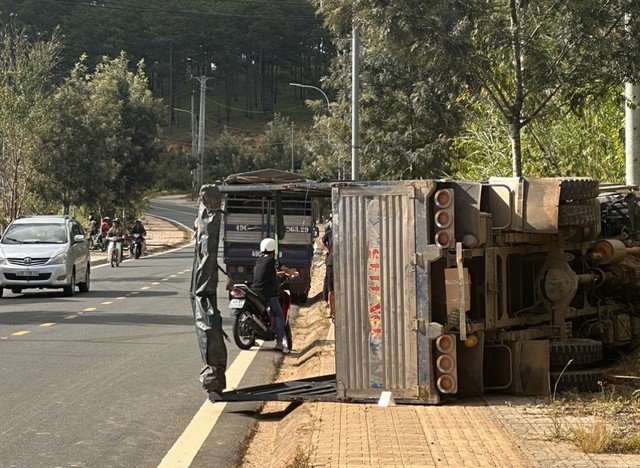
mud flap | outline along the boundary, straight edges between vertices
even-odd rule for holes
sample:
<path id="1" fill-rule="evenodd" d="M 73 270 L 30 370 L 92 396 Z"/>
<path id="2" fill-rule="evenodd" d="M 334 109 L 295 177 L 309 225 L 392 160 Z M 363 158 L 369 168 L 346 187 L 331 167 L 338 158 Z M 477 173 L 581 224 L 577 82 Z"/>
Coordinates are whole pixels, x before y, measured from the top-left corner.
<path id="1" fill-rule="evenodd" d="M 227 351 L 224 341 L 224 334 L 221 314 L 217 307 L 218 264 L 217 260 L 221 215 L 221 195 L 217 186 L 207 185 L 200 190 L 200 204 L 196 223 L 197 233 L 191 280 L 190 297 L 196 328 L 197 339 L 203 362 L 203 368 L 200 374 L 200 381 L 207 392 L 222 393 L 226 386 L 225 372 L 227 361 Z"/>
<path id="2" fill-rule="evenodd" d="M 464 346 L 464 342 L 458 340 L 457 345 L 458 381 L 458 390 L 457 395 L 460 397 L 468 397 L 481 396 L 484 392 L 483 364 L 484 356 L 484 333 L 480 332 L 476 332 L 477 342 L 475 346 L 471 347 Z"/>
<path id="3" fill-rule="evenodd" d="M 529 396 L 549 396 L 550 392 L 549 371 L 549 342 L 546 340 L 525 340 L 512 344 L 514 360 L 514 379 L 512 389 L 513 393 Z"/>
<path id="4" fill-rule="evenodd" d="M 490 345 L 485 348 L 484 370 L 485 382 L 485 389 L 489 391 L 503 391 L 509 394 L 532 396 L 549 396 L 549 342 L 545 340 L 522 340 L 503 344 Z"/>

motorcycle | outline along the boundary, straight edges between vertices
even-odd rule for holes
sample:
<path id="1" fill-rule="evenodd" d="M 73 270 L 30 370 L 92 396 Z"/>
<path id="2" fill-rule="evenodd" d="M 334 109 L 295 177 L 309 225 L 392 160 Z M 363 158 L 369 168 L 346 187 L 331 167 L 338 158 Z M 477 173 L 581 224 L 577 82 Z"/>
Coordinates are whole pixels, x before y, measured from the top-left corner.
<path id="1" fill-rule="evenodd" d="M 111 267 L 118 267 L 122 260 L 123 241 L 125 240 L 121 237 L 109 237 L 105 239 L 108 241 L 107 257 L 110 261 Z"/>
<path id="2" fill-rule="evenodd" d="M 241 350 L 247 350 L 254 346 L 257 338 L 266 341 L 272 341 L 276 339 L 275 319 L 271 316 L 267 302 L 265 298 L 252 290 L 245 284 L 235 284 L 230 294 L 232 298 L 229 305 L 231 314 L 234 318 L 232 331 L 235 343 Z M 289 291 L 280 290 L 279 297 L 281 308 L 284 316 L 285 346 L 292 350 L 293 345 L 291 327 L 289 321 L 289 312 L 291 301 Z"/>
<path id="3" fill-rule="evenodd" d="M 107 245 L 106 236 L 106 232 L 98 232 L 90 235 L 90 248 L 93 250 L 97 250 L 106 251 Z"/>
<path id="4" fill-rule="evenodd" d="M 130 247 L 130 251 L 132 255 L 135 259 L 139 259 L 143 251 L 144 238 L 141 233 L 135 233 L 131 235 Z"/>

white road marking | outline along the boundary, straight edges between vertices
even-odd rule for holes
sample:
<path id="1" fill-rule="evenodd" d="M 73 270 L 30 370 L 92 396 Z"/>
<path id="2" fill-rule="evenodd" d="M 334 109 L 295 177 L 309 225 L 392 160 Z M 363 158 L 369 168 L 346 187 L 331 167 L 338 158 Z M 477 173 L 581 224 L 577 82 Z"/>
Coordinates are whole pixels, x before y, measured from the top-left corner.
<path id="1" fill-rule="evenodd" d="M 195 415 L 183 433 L 174 444 L 158 466 L 158 468 L 188 468 L 207 438 L 227 404 L 220 402 L 212 403 L 207 399 Z M 259 347 L 248 351 L 241 351 L 226 372 L 227 389 L 237 387 L 241 379 L 258 352 Z"/>

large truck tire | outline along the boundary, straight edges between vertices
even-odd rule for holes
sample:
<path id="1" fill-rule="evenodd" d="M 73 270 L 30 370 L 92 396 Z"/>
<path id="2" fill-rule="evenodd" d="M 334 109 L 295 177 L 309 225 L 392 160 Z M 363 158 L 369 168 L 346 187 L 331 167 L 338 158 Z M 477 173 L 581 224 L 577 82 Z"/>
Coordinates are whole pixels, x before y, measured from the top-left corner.
<path id="1" fill-rule="evenodd" d="M 562 202 L 580 200 L 588 200 L 597 197 L 599 193 L 599 183 L 597 180 L 589 178 L 566 178 L 561 179 L 560 196 L 560 201 Z"/>
<path id="2" fill-rule="evenodd" d="M 573 339 L 571 340 L 550 342 L 549 346 L 550 362 L 550 369 L 553 371 L 557 370 L 561 371 L 571 359 L 573 361 L 568 369 L 572 369 L 581 366 L 585 366 L 600 363 L 603 358 L 603 350 L 602 343 L 598 341 L 589 339 Z"/>
<path id="3" fill-rule="evenodd" d="M 600 223 L 600 205 L 597 199 L 584 203 L 561 204 L 558 208 L 558 228 L 577 227 L 597 227 Z"/>
<path id="4" fill-rule="evenodd" d="M 550 378 L 551 390 L 552 394 L 556 391 L 561 392 L 575 390 L 579 392 L 593 392 L 601 390 L 601 383 L 604 382 L 604 375 L 602 369 L 591 369 L 587 370 L 558 372 L 550 372 Z"/>

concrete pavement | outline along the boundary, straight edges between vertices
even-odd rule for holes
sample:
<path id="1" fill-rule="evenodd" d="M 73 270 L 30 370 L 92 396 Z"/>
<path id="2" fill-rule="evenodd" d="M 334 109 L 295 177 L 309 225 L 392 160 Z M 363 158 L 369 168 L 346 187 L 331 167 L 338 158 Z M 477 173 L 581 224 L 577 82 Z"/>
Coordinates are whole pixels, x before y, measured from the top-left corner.
<path id="1" fill-rule="evenodd" d="M 278 422 L 261 421 L 243 466 L 248 467 L 356 467 L 360 466 L 391 467 L 593 467 L 628 468 L 640 466 L 640 455 L 604 454 L 585 454 L 573 443 L 558 441 L 558 421 L 552 419 L 547 400 L 493 394 L 480 398 L 463 400 L 439 406 L 392 406 L 384 408 L 371 404 L 325 403 L 305 403 Z M 334 358 L 334 329 L 322 304 L 318 303 L 310 307 L 301 308 L 293 330 L 297 351 L 313 344 L 312 350 L 302 355 L 294 352 L 284 358 L 278 381 L 283 381 L 333 373 L 335 369 Z M 261 431 L 285 436 L 271 436 L 274 446 L 270 458 L 265 452 L 267 443 L 259 441 Z M 282 410 L 282 403 L 266 403 L 263 414 Z M 581 423 L 564 415 L 563 423 L 576 427 Z"/>

